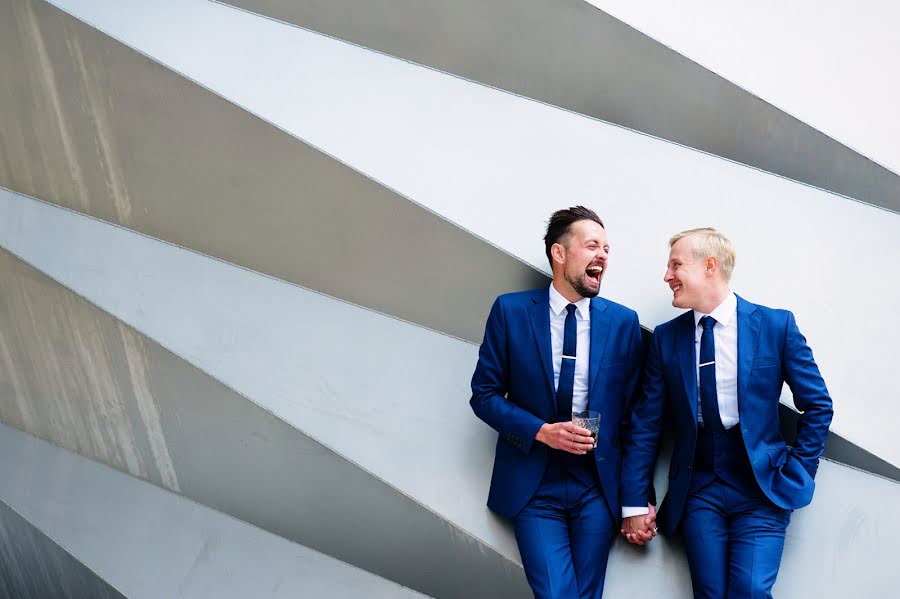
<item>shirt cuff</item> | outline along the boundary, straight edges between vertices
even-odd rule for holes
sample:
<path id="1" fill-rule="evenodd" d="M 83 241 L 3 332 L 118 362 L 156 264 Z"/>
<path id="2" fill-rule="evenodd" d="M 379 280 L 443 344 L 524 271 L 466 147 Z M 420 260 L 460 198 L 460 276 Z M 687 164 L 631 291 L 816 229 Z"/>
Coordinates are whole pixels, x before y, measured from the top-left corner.
<path id="1" fill-rule="evenodd" d="M 645 515 L 649 513 L 649 508 L 645 506 L 646 507 L 628 507 L 622 506 L 622 517 L 626 518 L 634 516 Z"/>

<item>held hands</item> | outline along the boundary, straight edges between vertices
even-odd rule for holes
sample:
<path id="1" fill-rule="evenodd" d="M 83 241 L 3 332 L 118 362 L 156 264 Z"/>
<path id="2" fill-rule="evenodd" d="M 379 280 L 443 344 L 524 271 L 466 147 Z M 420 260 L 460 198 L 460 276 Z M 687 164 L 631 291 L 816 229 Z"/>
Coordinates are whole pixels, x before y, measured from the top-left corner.
<path id="1" fill-rule="evenodd" d="M 577 455 L 583 455 L 594 448 L 594 440 L 589 430 L 578 426 L 570 422 L 559 422 L 554 424 L 546 423 L 539 429 L 535 439 L 555 449 L 562 450 Z"/>
<path id="2" fill-rule="evenodd" d="M 637 515 L 623 519 L 621 533 L 629 542 L 638 545 L 643 545 L 651 540 L 657 535 L 656 522 L 656 513 L 655 506 L 648 504 L 649 514 Z"/>

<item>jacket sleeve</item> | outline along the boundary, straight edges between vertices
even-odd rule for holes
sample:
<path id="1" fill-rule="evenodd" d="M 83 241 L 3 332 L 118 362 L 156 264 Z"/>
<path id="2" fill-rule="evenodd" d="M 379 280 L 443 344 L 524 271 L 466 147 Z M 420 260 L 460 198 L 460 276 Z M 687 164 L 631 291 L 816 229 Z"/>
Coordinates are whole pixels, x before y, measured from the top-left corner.
<path id="1" fill-rule="evenodd" d="M 644 507 L 652 497 L 653 470 L 657 459 L 659 443 L 663 428 L 663 418 L 666 398 L 665 383 L 662 370 L 659 334 L 654 333 L 650 346 L 643 377 L 643 385 L 631 412 L 631 421 L 628 434 L 623 440 L 623 460 L 621 474 L 622 506 Z"/>
<path id="2" fill-rule="evenodd" d="M 823 452 L 829 428 L 833 415 L 832 402 L 825 383 L 814 360 L 812 351 L 807 344 L 797 325 L 793 314 L 788 311 L 784 345 L 782 356 L 784 377 L 792 392 L 795 405 L 801 414 L 798 420 L 795 443 L 791 451 L 791 456 L 799 461 L 806 471 L 814 478 L 818 467 L 818 459 Z"/>
<path id="3" fill-rule="evenodd" d="M 507 398 L 509 374 L 509 351 L 506 313 L 501 298 L 496 298 L 486 324 L 484 339 L 479 351 L 479 358 L 472 379 L 472 395 L 470 404 L 476 415 L 499 433 L 501 438 L 526 453 L 530 451 L 536 435 L 544 422 L 539 418 Z"/>
<path id="4" fill-rule="evenodd" d="M 630 338 L 625 392 L 626 404 L 622 416 L 622 420 L 620 424 L 620 439 L 623 446 L 631 436 L 632 414 L 641 392 L 641 378 L 646 357 L 646 353 L 641 329 L 637 314 L 635 314 Z M 655 490 L 651 478 L 648 482 L 648 503 L 656 504 Z"/>

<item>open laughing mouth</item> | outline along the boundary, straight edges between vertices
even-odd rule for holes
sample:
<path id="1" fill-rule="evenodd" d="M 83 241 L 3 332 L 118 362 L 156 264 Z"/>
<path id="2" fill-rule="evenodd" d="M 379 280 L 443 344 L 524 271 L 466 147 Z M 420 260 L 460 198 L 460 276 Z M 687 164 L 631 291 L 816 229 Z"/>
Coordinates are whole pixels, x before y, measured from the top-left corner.
<path id="1" fill-rule="evenodd" d="M 682 289 L 682 285 L 680 284 L 675 284 L 670 286 L 671 289 L 673 293 L 673 296 L 677 296 L 678 294 Z"/>
<path id="2" fill-rule="evenodd" d="M 587 278 L 591 283 L 595 285 L 599 285 L 603 270 L 603 265 L 592 265 L 587 268 L 585 273 Z"/>

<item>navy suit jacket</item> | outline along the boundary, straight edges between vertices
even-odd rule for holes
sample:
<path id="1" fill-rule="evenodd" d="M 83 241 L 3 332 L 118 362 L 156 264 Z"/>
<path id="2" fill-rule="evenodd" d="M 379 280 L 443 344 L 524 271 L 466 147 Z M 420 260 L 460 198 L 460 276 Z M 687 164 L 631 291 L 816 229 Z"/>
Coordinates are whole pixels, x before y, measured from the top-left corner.
<path id="1" fill-rule="evenodd" d="M 488 507 L 503 517 L 513 518 L 533 496 L 546 470 L 551 448 L 534 440 L 543 423 L 555 422 L 557 413 L 555 394 L 550 334 L 549 287 L 499 296 L 491 309 L 472 382 L 471 406 L 477 416 L 499 432 Z M 606 299 L 594 298 L 590 302 L 589 409 L 602 413 L 597 448 L 592 452 L 606 500 L 615 519 L 619 518 L 620 441 L 629 422 L 628 409 L 639 382 L 642 357 L 642 344 L 638 317 L 634 311 Z"/>
<path id="2" fill-rule="evenodd" d="M 755 478 L 761 489 L 774 504 L 786 509 L 800 508 L 810 503 L 814 489 L 814 479 L 833 413 L 831 400 L 812 353 L 791 312 L 753 304 L 737 297 L 738 348 L 738 404 L 741 432 Z M 695 355 L 695 323 L 692 310 L 656 328 L 649 351 L 642 392 L 633 410 L 630 436 L 626 445 L 622 475 L 623 505 L 645 506 L 647 481 L 652 475 L 666 406 L 675 432 L 674 450 L 669 471 L 669 488 L 658 515 L 659 527 L 668 536 L 677 531 L 688 493 L 697 434 L 698 394 Z M 784 381 L 790 386 L 797 409 L 801 411 L 794 447 L 789 449 L 780 433 L 779 401 Z"/>

